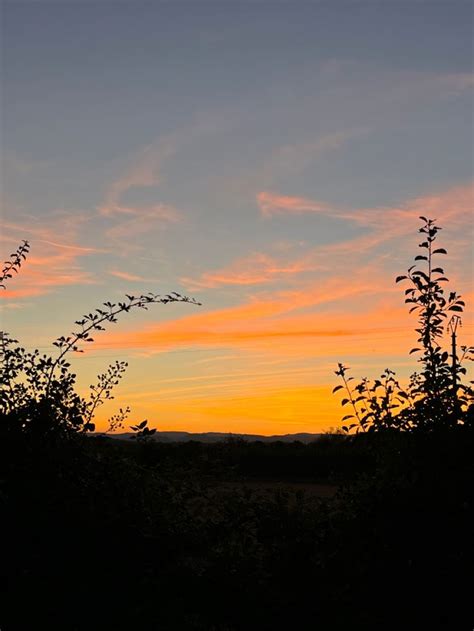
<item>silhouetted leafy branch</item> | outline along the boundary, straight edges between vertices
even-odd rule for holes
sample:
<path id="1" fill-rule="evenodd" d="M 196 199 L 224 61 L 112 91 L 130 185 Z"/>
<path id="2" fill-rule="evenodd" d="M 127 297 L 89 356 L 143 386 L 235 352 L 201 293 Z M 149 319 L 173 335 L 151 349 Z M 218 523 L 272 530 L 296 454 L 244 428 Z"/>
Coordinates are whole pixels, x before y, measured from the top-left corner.
<path id="1" fill-rule="evenodd" d="M 132 295 L 126 295 L 127 301 L 115 303 L 107 302 L 102 304 L 107 309 L 97 308 L 94 313 L 87 314 L 75 322 L 81 329 L 73 332 L 68 336 L 61 336 L 52 343 L 59 349 L 59 355 L 53 362 L 50 369 L 46 391 L 48 395 L 56 368 L 61 368 L 64 356 L 70 351 L 77 352 L 83 352 L 79 345 L 83 343 L 92 343 L 95 339 L 90 335 L 91 331 L 105 331 L 105 322 L 114 323 L 118 321 L 117 316 L 122 313 L 128 313 L 131 309 L 139 308 L 147 310 L 149 305 L 158 303 L 165 304 L 172 302 L 185 302 L 200 306 L 200 303 L 191 298 L 175 293 L 163 296 L 151 293 L 136 297 Z"/>
<path id="2" fill-rule="evenodd" d="M 117 431 L 119 429 L 123 429 L 125 421 L 128 417 L 131 411 L 129 405 L 124 408 L 119 408 L 119 412 L 111 416 L 108 420 L 108 426 L 105 434 Z"/>
<path id="3" fill-rule="evenodd" d="M 152 435 L 156 433 L 156 429 L 152 429 L 148 428 L 148 420 L 145 420 L 135 426 L 131 426 L 131 428 L 134 432 L 132 438 L 141 441 L 147 441 Z"/>
<path id="4" fill-rule="evenodd" d="M 17 250 L 10 255 L 10 259 L 4 262 L 4 266 L 1 273 L 0 278 L 0 287 L 4 289 L 6 288 L 5 283 L 6 280 L 12 278 L 13 273 L 18 273 L 23 261 L 26 260 L 26 256 L 29 251 L 30 246 L 28 241 L 23 241 L 21 245 L 17 249 Z"/>
<path id="5" fill-rule="evenodd" d="M 116 361 L 116 363 L 110 364 L 106 372 L 99 375 L 97 385 L 90 385 L 91 394 L 90 399 L 87 404 L 87 413 L 82 431 L 93 431 L 95 427 L 92 422 L 96 409 L 106 401 L 114 398 L 111 392 L 114 387 L 118 385 L 125 372 L 128 365 L 127 361 Z"/>

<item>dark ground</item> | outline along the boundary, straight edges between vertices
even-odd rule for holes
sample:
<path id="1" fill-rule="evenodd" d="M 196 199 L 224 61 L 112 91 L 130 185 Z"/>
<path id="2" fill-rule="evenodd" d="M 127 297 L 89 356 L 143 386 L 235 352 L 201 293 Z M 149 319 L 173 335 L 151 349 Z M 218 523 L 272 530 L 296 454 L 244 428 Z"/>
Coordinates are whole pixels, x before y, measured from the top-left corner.
<path id="1" fill-rule="evenodd" d="M 327 436 L 315 443 L 245 443 L 236 439 L 212 445 L 199 443 L 149 444 L 86 438 L 50 443 L 2 443 L 0 500 L 4 538 L 0 624 L 2 631 L 41 629 L 77 631 L 98 629 L 223 631 L 293 629 L 472 629 L 474 617 L 471 601 L 473 511 L 472 494 L 474 441 L 472 431 L 462 429 L 443 435 Z"/>

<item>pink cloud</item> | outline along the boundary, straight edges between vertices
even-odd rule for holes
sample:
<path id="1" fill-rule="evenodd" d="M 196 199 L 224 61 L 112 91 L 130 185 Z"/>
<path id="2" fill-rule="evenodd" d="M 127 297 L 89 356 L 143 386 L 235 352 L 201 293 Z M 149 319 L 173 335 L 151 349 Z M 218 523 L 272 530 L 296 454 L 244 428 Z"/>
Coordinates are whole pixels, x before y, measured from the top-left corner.
<path id="1" fill-rule="evenodd" d="M 402 252 L 409 247 L 411 254 L 417 242 L 416 229 L 419 224 L 418 215 L 438 216 L 442 225 L 454 225 L 455 229 L 447 244 L 456 249 L 456 235 L 465 238 L 472 226 L 472 185 L 466 185 L 435 194 L 419 196 L 397 206 L 337 211 L 346 220 L 350 219 L 367 229 L 367 233 L 349 241 L 311 248 L 304 257 L 282 263 L 273 257 L 260 253 L 236 261 L 226 268 L 205 273 L 195 280 L 187 280 L 188 284 L 197 288 L 227 285 L 254 285 L 284 278 L 291 282 L 283 289 L 261 292 L 232 307 L 187 315 L 182 318 L 136 331 L 112 335 L 107 344 L 160 350 L 190 346 L 231 347 L 260 347 L 271 353 L 278 338 L 278 347 L 283 353 L 318 354 L 331 354 L 335 338 L 345 339 L 344 346 L 348 352 L 367 353 L 367 342 L 376 331 L 387 338 L 388 342 L 380 346 L 376 342 L 371 352 L 386 352 L 389 345 L 395 354 L 400 348 L 401 339 L 408 346 L 411 339 L 411 320 L 407 315 L 399 287 L 394 284 L 394 273 L 387 263 L 394 252 Z M 285 198 L 278 208 L 288 208 L 292 214 L 296 205 L 306 208 L 322 207 L 303 198 L 291 198 L 289 203 Z M 309 269 L 319 269 L 318 277 L 309 279 L 301 275 Z M 346 313 L 347 304 L 351 305 L 351 316 Z M 407 235 L 413 235 L 413 240 L 407 239 Z"/>
<path id="2" fill-rule="evenodd" d="M 24 263 L 18 276 L 9 280 L 6 290 L 0 293 L 0 298 L 7 299 L 41 295 L 51 292 L 55 287 L 71 285 L 84 285 L 95 284 L 97 281 L 93 274 L 81 269 L 76 263 L 77 254 L 59 253 L 52 251 L 49 255 L 41 256 L 29 255 Z"/>
<path id="3" fill-rule="evenodd" d="M 325 281 L 313 282 L 300 289 L 280 291 L 258 296 L 242 304 L 213 311 L 193 313 L 184 317 L 157 325 L 147 326 L 140 330 L 121 333 L 111 331 L 104 343 L 106 347 L 155 349 L 159 351 L 166 349 L 192 346 L 245 348 L 252 347 L 263 347 L 271 352 L 277 339 L 280 350 L 285 345 L 285 352 L 290 352 L 291 345 L 300 352 L 317 353 L 308 346 L 309 339 L 329 339 L 351 336 L 370 327 L 370 319 L 366 313 L 352 316 L 348 321 L 344 306 L 345 302 L 356 297 L 361 301 L 365 301 L 369 310 L 375 296 L 379 296 L 386 292 L 390 295 L 392 288 L 387 290 L 373 272 L 364 269 L 352 279 L 340 278 L 330 278 Z M 390 308 L 391 318 L 396 317 L 397 310 Z M 328 350 L 330 342 L 318 342 Z M 325 310 L 320 312 L 314 310 L 320 306 L 325 306 Z"/>
<path id="4" fill-rule="evenodd" d="M 302 214 L 309 213 L 332 214 L 340 212 L 333 207 L 326 203 L 301 197 L 284 196 L 266 191 L 263 191 L 257 194 L 257 202 L 263 216 L 268 217 L 278 214 Z"/>
<path id="5" fill-rule="evenodd" d="M 438 193 L 422 195 L 395 206 L 360 208 L 342 208 L 317 200 L 312 200 L 307 198 L 286 196 L 265 191 L 258 193 L 257 201 L 261 214 L 266 217 L 281 214 L 291 215 L 316 214 L 344 219 L 372 229 L 373 233 L 380 237 L 384 231 L 387 238 L 391 238 L 412 232 L 413 228 L 413 220 L 417 220 L 420 215 L 427 216 L 447 225 L 472 225 L 472 218 L 474 195 L 474 183 L 465 184 Z"/>
<path id="6" fill-rule="evenodd" d="M 218 270 L 204 273 L 196 279 L 182 278 L 181 282 L 191 290 L 215 288 L 223 286 L 248 286 L 264 284 L 299 275 L 305 272 L 314 271 L 316 268 L 303 259 L 287 263 L 282 261 L 278 261 L 274 258 L 262 253 L 256 253 L 247 257 L 237 260 L 228 267 Z"/>
<path id="7" fill-rule="evenodd" d="M 413 233 L 421 214 L 439 218 L 440 222 L 457 232 L 449 237 L 454 252 L 472 228 L 473 188 L 471 184 L 452 188 L 441 193 L 422 195 L 396 206 L 350 209 L 337 208 L 323 202 L 302 197 L 289 197 L 262 191 L 257 198 L 262 214 L 268 218 L 276 214 L 286 214 L 290 216 L 301 214 L 316 214 L 334 217 L 357 224 L 365 230 L 363 234 L 349 240 L 308 248 L 304 255 L 299 254 L 298 258 L 281 260 L 264 253 L 258 253 L 238 259 L 222 269 L 204 272 L 198 278 L 182 278 L 181 282 L 191 290 L 207 289 L 225 286 L 255 286 L 280 281 L 301 283 L 305 273 L 313 271 L 340 273 L 347 267 L 347 256 L 351 256 L 352 266 L 367 264 L 367 257 L 379 250 L 380 260 L 378 264 L 383 264 L 383 251 L 380 255 L 380 247 L 388 242 L 397 241 L 397 245 L 384 249 L 387 255 L 396 247 L 398 252 L 408 248 L 404 237 Z"/>
<path id="8" fill-rule="evenodd" d="M 1 241 L 8 245 L 9 252 L 24 239 L 30 240 L 31 252 L 22 266 L 20 273 L 8 281 L 6 291 L 0 292 L 0 299 L 21 298 L 49 293 L 59 286 L 92 284 L 97 282 L 94 274 L 81 268 L 79 262 L 81 258 L 104 251 L 96 248 L 77 244 L 80 230 L 87 224 L 89 216 L 79 213 L 72 215 L 56 210 L 40 220 L 24 215 L 17 218 L 14 222 L 8 221 L 2 222 L 2 232 Z"/>
<path id="9" fill-rule="evenodd" d="M 123 280 L 134 282 L 135 281 L 143 281 L 146 280 L 142 277 L 137 275 L 122 271 L 116 270 L 109 270 L 108 273 L 109 274 Z"/>

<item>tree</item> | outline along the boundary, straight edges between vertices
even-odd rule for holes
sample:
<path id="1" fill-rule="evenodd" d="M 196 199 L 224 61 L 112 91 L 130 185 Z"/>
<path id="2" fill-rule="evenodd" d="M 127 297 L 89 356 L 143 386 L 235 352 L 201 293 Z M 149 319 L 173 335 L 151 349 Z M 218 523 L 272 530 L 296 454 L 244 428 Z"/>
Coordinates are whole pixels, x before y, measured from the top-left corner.
<path id="1" fill-rule="evenodd" d="M 70 371 L 70 364 L 67 360 L 68 353 L 83 353 L 82 344 L 93 342 L 92 332 L 105 330 L 107 323 L 116 323 L 120 314 L 136 309 L 147 309 L 152 304 L 165 304 L 173 302 L 183 302 L 199 305 L 194 299 L 175 293 L 163 295 L 151 293 L 139 296 L 127 295 L 124 301 L 116 303 L 106 302 L 99 308 L 76 321 L 77 328 L 70 335 L 57 338 L 52 344 L 59 349 L 55 358 L 41 353 L 37 350 L 29 352 L 7 333 L 2 331 L 0 341 L 0 432 L 43 437 L 50 436 L 65 436 L 82 432 L 93 431 L 95 427 L 93 420 L 97 408 L 107 400 L 113 399 L 112 390 L 118 384 L 126 369 L 127 362 L 117 361 L 109 366 L 106 372 L 98 376 L 98 382 L 90 387 L 90 394 L 88 398 L 81 397 L 75 390 L 76 375 Z M 0 287 L 5 288 L 5 283 L 18 272 L 29 251 L 29 243 L 25 240 L 5 263 L 0 280 Z M 108 420 L 110 428 L 115 429 L 122 426 L 130 411 L 129 407 L 122 409 Z"/>
<path id="2" fill-rule="evenodd" d="M 471 384 L 464 384 L 461 379 L 466 375 L 465 360 L 474 360 L 474 347 L 461 346 L 459 356 L 457 351 L 456 332 L 465 303 L 455 291 L 445 292 L 443 284 L 448 282 L 443 269 L 435 263 L 435 257 L 448 254 L 445 249 L 436 247 L 435 242 L 440 229 L 431 218 L 421 217 L 423 224 L 419 231 L 424 237 L 418 247 L 423 251 L 414 258 L 415 263 L 408 269 L 407 274 L 398 276 L 395 283 L 408 282 L 409 286 L 405 291 L 405 303 L 410 306 L 409 312 L 417 315 L 418 346 L 410 350 L 410 354 L 420 354 L 421 370 L 412 374 L 406 388 L 402 388 L 393 371 L 386 369 L 379 379 L 372 381 L 366 378 L 352 386 L 353 377 L 348 376 L 348 368 L 340 363 L 336 373 L 344 383 L 333 388 L 333 393 L 342 390 L 346 393 L 340 404 L 352 407 L 352 413 L 344 416 L 343 421 L 351 421 L 343 430 L 376 431 L 384 429 L 410 430 L 419 429 L 428 430 L 472 423 L 474 414 L 474 391 Z M 448 330 L 451 334 L 451 353 L 442 347 Z"/>

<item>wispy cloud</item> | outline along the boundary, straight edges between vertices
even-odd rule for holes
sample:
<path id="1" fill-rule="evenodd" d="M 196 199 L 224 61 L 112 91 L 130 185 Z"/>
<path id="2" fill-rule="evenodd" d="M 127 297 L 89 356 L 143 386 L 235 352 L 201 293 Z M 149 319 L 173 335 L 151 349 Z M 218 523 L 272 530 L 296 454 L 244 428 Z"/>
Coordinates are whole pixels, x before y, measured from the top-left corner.
<path id="1" fill-rule="evenodd" d="M 317 268 L 303 259 L 286 263 L 263 253 L 256 253 L 235 261 L 229 267 L 210 272 L 206 272 L 197 278 L 180 278 L 181 282 L 190 290 L 210 289 L 225 286 L 245 286 L 260 285 L 274 282 L 294 276 L 298 276 L 306 272 L 313 271 Z"/>
<path id="2" fill-rule="evenodd" d="M 413 228 L 412 221 L 422 215 L 437 219 L 450 225 L 464 223 L 471 223 L 474 194 L 474 185 L 470 183 L 465 185 L 456 186 L 446 191 L 430 194 L 422 195 L 404 202 L 397 206 L 384 206 L 364 208 L 341 208 L 319 200 L 314 200 L 301 197 L 287 196 L 266 191 L 257 194 L 257 203 L 262 216 L 316 214 L 346 220 L 369 228 L 378 233 L 385 231 L 389 238 L 412 232 Z"/>
<path id="3" fill-rule="evenodd" d="M 374 322 L 378 322 L 376 329 L 380 327 L 380 309 L 372 318 L 369 310 L 347 319 L 343 303 L 353 297 L 363 300 L 364 296 L 370 298 L 375 294 L 380 295 L 384 291 L 380 281 L 378 286 L 373 274 L 364 278 L 354 279 L 331 279 L 296 290 L 283 291 L 253 299 L 249 302 L 224 309 L 194 314 L 157 325 L 149 326 L 137 331 L 129 330 L 123 333 L 110 332 L 104 347 L 162 349 L 181 348 L 192 346 L 205 347 L 262 347 L 271 351 L 278 339 L 278 352 L 292 344 L 300 350 L 306 346 L 305 356 L 308 352 L 317 354 L 323 345 L 327 351 L 329 340 L 348 337 L 370 331 L 374 326 Z M 330 305 L 340 303 L 327 311 L 313 311 L 318 307 Z M 307 345 L 310 339 L 318 340 L 316 349 Z M 387 312 L 398 315 L 391 305 Z M 305 311 L 313 309 L 310 314 Z"/>
<path id="4" fill-rule="evenodd" d="M 270 217 L 274 215 L 315 213 L 340 216 L 340 211 L 336 208 L 326 203 L 301 197 L 287 196 L 267 191 L 262 191 L 257 194 L 257 202 L 261 212 L 264 217 Z"/>
<path id="5" fill-rule="evenodd" d="M 177 149 L 177 139 L 173 137 L 168 137 L 159 142 L 144 147 L 133 156 L 128 167 L 110 185 L 106 193 L 104 202 L 99 208 L 99 212 L 105 216 L 137 213 L 137 209 L 128 207 L 122 204 L 122 196 L 131 189 L 155 186 L 159 184 L 162 177 L 161 172 L 164 161 L 175 153 Z"/>
<path id="6" fill-rule="evenodd" d="M 167 224 L 180 222 L 181 216 L 179 211 L 170 205 L 158 204 L 158 205 L 135 208 L 128 209 L 126 214 L 127 218 L 106 229 L 105 236 L 120 245 L 127 251 L 134 245 L 138 247 L 137 243 L 133 244 L 132 240 L 141 235 L 153 232 Z"/>
<path id="7" fill-rule="evenodd" d="M 141 281 L 140 282 L 145 280 L 143 277 L 123 271 L 115 270 L 109 270 L 107 273 L 120 279 L 132 282 L 139 281 Z"/>
<path id="8" fill-rule="evenodd" d="M 182 220 L 182 213 L 172 205 L 159 202 L 150 204 L 131 204 L 124 201 L 125 194 L 136 189 L 155 187 L 162 182 L 162 167 L 166 160 L 175 154 L 181 141 L 178 135 L 167 137 L 158 142 L 145 147 L 131 158 L 129 165 L 118 178 L 111 183 L 106 192 L 104 202 L 99 206 L 98 211 L 101 216 L 108 219 L 110 223 L 105 230 L 105 236 L 112 242 L 119 252 L 128 253 L 133 250 L 141 249 L 138 238 L 146 234 L 155 232 L 171 223 L 176 223 Z"/>
<path id="9" fill-rule="evenodd" d="M 271 291 L 262 291 L 248 298 L 242 303 L 228 308 L 196 313 L 171 321 L 122 334 L 112 334 L 106 345 L 129 348 L 166 349 L 191 346 L 202 347 L 262 348 L 271 353 L 278 346 L 278 352 L 323 355 L 333 352 L 335 339 L 345 340 L 341 344 L 348 352 L 367 353 L 367 341 L 378 334 L 387 337 L 387 342 L 372 349 L 373 353 L 399 352 L 401 333 L 408 347 L 411 329 L 397 286 L 391 281 L 395 274 L 390 264 L 390 252 L 406 248 L 406 235 L 414 232 L 420 214 L 439 217 L 442 222 L 454 223 L 463 237 L 472 229 L 471 209 L 472 189 L 471 185 L 457 187 L 441 193 L 421 196 L 394 207 L 337 210 L 342 219 L 354 221 L 368 232 L 348 241 L 311 248 L 301 263 L 300 259 L 283 267 L 272 258 L 261 254 L 234 262 L 229 268 L 204 274 L 195 281 L 189 281 L 189 286 L 213 288 L 224 285 L 257 285 L 277 277 L 290 279 L 286 287 Z M 292 198 L 291 202 L 283 205 L 292 214 L 295 206 L 305 209 L 322 206 L 301 198 Z M 312 267 L 317 270 L 316 277 L 303 274 Z M 346 312 L 346 304 L 352 304 L 350 318 Z"/>
<path id="10" fill-rule="evenodd" d="M 159 282 L 159 279 L 132 273 L 128 271 L 116 269 L 108 269 L 107 274 L 128 282 L 141 283 L 155 283 Z"/>
<path id="11" fill-rule="evenodd" d="M 370 128 L 366 126 L 361 126 L 324 133 L 309 140 L 279 146 L 265 159 L 259 171 L 256 175 L 262 181 L 268 184 L 278 180 L 281 176 L 285 176 L 289 174 L 302 172 L 316 161 L 323 158 L 327 158 L 329 154 L 344 147 L 351 141 L 370 132 Z"/>
<path id="12" fill-rule="evenodd" d="M 4 299 L 31 297 L 49 293 L 59 286 L 94 284 L 97 280 L 94 274 L 83 269 L 80 264 L 81 258 L 102 252 L 102 249 L 77 244 L 82 228 L 88 225 L 89 215 L 82 213 L 71 214 L 60 211 L 55 211 L 40 219 L 21 214 L 15 221 L 1 221 L 2 235 L 0 239 L 5 249 L 11 250 L 13 244 L 18 244 L 24 239 L 31 241 L 31 252 L 23 266 L 20 274 L 8 284 L 6 291 L 1 292 L 0 297 Z"/>
<path id="13" fill-rule="evenodd" d="M 83 270 L 76 262 L 77 254 L 67 254 L 50 251 L 48 256 L 29 256 L 23 266 L 20 274 L 8 284 L 7 289 L 1 293 L 0 297 L 9 299 L 36 296 L 49 293 L 59 286 L 76 285 L 86 285 L 98 283 L 96 277 L 90 272 Z"/>
<path id="14" fill-rule="evenodd" d="M 260 252 L 236 259 L 227 266 L 214 270 L 204 272 L 194 278 L 185 277 L 180 279 L 187 288 L 194 291 L 229 286 L 249 287 L 269 284 L 282 281 L 286 284 L 308 282 L 308 274 L 318 272 L 319 277 L 326 272 L 342 273 L 347 264 L 347 256 L 351 257 L 352 265 L 367 265 L 368 256 L 387 256 L 393 248 L 380 248 L 388 242 L 397 242 L 397 250 L 402 251 L 407 247 L 403 237 L 413 232 L 421 214 L 436 218 L 451 230 L 450 239 L 453 246 L 453 256 L 459 246 L 465 248 L 470 241 L 469 235 L 472 231 L 472 204 L 474 197 L 473 185 L 468 184 L 435 194 L 423 195 L 394 206 L 352 209 L 336 207 L 322 201 L 261 191 L 256 198 L 262 216 L 269 218 L 279 215 L 295 216 L 304 214 L 329 217 L 353 224 L 361 228 L 364 233 L 347 240 L 302 249 L 306 244 L 301 242 L 297 258 L 291 256 L 291 247 L 279 252 L 278 256 Z"/>

